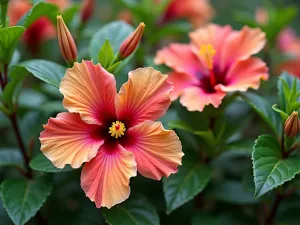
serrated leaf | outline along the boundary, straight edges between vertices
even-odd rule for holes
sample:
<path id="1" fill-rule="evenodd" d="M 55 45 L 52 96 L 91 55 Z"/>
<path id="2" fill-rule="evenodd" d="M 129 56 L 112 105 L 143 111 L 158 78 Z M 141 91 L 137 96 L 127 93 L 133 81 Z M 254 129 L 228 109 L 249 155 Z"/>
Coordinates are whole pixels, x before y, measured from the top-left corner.
<path id="1" fill-rule="evenodd" d="M 57 6 L 53 4 L 44 2 L 37 2 L 18 22 L 18 25 L 23 26 L 27 28 L 32 24 L 39 18 L 43 16 L 45 16 L 49 18 L 54 24 L 56 20 L 56 15 L 60 14 L 59 13 L 59 10 Z"/>
<path id="2" fill-rule="evenodd" d="M 168 178 L 163 180 L 163 187 L 167 208 L 167 214 L 169 214 L 173 211 L 179 207 L 192 199 L 205 188 L 207 184 L 211 177 L 212 170 L 209 166 L 205 165 L 199 163 L 194 160 L 188 160 L 184 159 L 183 166 L 179 167 L 179 171 L 175 174 L 173 174 Z"/>
<path id="3" fill-rule="evenodd" d="M 278 135 L 278 136 L 281 135 L 282 127 L 282 122 L 280 117 L 278 113 L 277 113 L 272 109 L 272 105 L 263 98 L 260 96 L 256 94 L 248 92 L 249 93 L 244 93 L 240 94 L 243 100 L 245 100 L 252 108 L 255 112 L 261 116 L 263 120 L 267 123 L 274 133 Z"/>
<path id="4" fill-rule="evenodd" d="M 11 167 L 15 166 L 19 167 L 22 166 L 23 162 L 22 156 L 19 150 L 11 148 L 11 149 L 6 148 L 4 149 L 0 149 L 0 167 Z"/>
<path id="5" fill-rule="evenodd" d="M 287 158 L 282 157 L 281 149 L 276 139 L 269 135 L 261 135 L 256 141 L 252 155 L 253 170 L 255 186 L 255 197 L 257 198 L 263 195 L 269 191 L 277 187 L 294 178 L 296 174 L 300 171 L 300 156 L 291 156 Z"/>
<path id="6" fill-rule="evenodd" d="M 114 52 L 110 43 L 108 39 L 106 39 L 106 40 L 102 46 L 99 52 L 98 56 L 98 60 L 100 64 L 101 64 L 103 68 L 108 69 L 108 68 L 110 64 L 114 58 Z"/>
<path id="7" fill-rule="evenodd" d="M 15 225 L 22 225 L 26 223 L 29 219 L 35 215 L 42 206 L 46 200 L 51 191 L 52 187 L 52 180 L 48 177 L 41 177 L 35 180 L 15 179 L 9 179 L 2 182 L 1 187 L 1 196 L 4 206 Z"/>
<path id="8" fill-rule="evenodd" d="M 66 69 L 66 68 L 59 64 L 55 63 L 51 61 L 37 59 L 35 60 L 29 60 L 18 64 L 18 67 L 22 67 L 24 68 L 34 76 L 39 79 L 43 81 L 56 87 L 59 87 L 61 80 L 65 73 Z"/>
<path id="9" fill-rule="evenodd" d="M 38 154 L 38 155 L 33 158 L 30 162 L 30 168 L 31 168 L 38 171 L 51 173 L 64 172 L 69 171 L 74 169 L 69 166 L 70 165 L 66 165 L 65 168 L 61 169 L 56 168 L 49 159 L 48 159 L 41 153 Z"/>
<path id="10" fill-rule="evenodd" d="M 101 211 L 106 221 L 110 225 L 121 225 L 119 224 L 126 225 L 159 225 L 159 218 L 155 209 L 149 201 L 144 197 L 141 196 L 137 197 L 132 197 L 124 202 L 120 204 L 116 205 L 111 209 L 103 208 Z"/>
<path id="11" fill-rule="evenodd" d="M 111 45 L 114 52 L 117 52 L 119 49 L 124 40 L 134 31 L 133 27 L 124 22 L 120 21 L 116 21 L 109 23 L 101 28 L 92 38 L 91 42 L 90 43 L 89 50 L 91 58 L 93 59 L 95 63 L 98 62 L 98 53 L 102 45 L 105 43 L 106 39 L 108 39 L 109 40 Z"/>
<path id="12" fill-rule="evenodd" d="M 20 26 L 15 26 L 11 27 L 0 29 L 0 61 L 3 63 L 7 64 L 9 63 L 11 59 L 15 48 L 17 43 L 24 32 L 25 30 L 25 28 Z"/>

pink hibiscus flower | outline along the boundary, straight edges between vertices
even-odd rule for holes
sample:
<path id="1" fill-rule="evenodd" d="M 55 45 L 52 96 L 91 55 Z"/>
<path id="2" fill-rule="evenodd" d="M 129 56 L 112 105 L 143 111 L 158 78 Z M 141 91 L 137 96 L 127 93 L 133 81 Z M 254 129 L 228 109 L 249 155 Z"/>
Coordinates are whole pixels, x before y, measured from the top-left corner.
<path id="1" fill-rule="evenodd" d="M 265 34 L 259 28 L 253 29 L 245 27 L 240 31 L 235 31 L 229 26 L 220 26 L 212 24 L 198 29 L 190 34 L 191 44 L 171 44 L 156 53 L 155 64 L 164 64 L 173 69 L 169 76 L 169 81 L 173 83 L 174 89 L 171 93 L 171 99 L 175 100 L 180 96 L 180 103 L 190 111 L 202 111 L 206 105 L 212 104 L 215 108 L 219 107 L 223 99 L 228 92 L 239 91 L 245 91 L 249 88 L 258 89 L 261 79 L 268 80 L 268 69 L 262 59 L 250 56 L 257 53 L 264 47 L 266 41 Z"/>
<path id="2" fill-rule="evenodd" d="M 41 150 L 48 159 L 58 168 L 62 168 L 68 163 L 74 168 L 78 168 L 85 162 L 81 175 L 81 185 L 87 196 L 99 207 L 104 206 L 109 208 L 127 199 L 130 193 L 129 180 L 136 175 L 137 171 L 144 176 L 152 179 L 159 180 L 164 176 L 168 177 L 172 173 L 177 172 L 177 166 L 181 164 L 183 154 L 181 144 L 175 132 L 171 130 L 165 130 L 160 122 L 153 122 L 166 113 L 171 101 L 169 96 L 172 86 L 167 80 L 167 76 L 151 68 L 141 68 L 130 72 L 128 81 L 121 88 L 117 95 L 116 82 L 114 76 L 102 68 L 100 64 L 95 65 L 90 61 L 82 61 L 82 63 L 75 63 L 73 68 L 68 69 L 60 85 L 60 91 L 64 96 L 63 105 L 70 112 L 58 114 L 56 118 L 50 118 L 48 124 L 44 126 L 45 130 L 40 134 Z"/>

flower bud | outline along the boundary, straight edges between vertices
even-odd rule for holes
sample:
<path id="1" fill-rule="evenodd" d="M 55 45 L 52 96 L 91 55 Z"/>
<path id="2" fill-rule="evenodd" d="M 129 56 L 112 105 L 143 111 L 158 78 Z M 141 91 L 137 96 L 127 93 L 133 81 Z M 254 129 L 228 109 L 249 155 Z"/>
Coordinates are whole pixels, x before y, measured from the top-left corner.
<path id="1" fill-rule="evenodd" d="M 284 130 L 285 134 L 289 137 L 293 137 L 297 135 L 299 131 L 300 127 L 300 122 L 298 116 L 298 112 L 296 111 L 294 111 L 287 119 L 285 122 L 284 126 Z"/>
<path id="2" fill-rule="evenodd" d="M 133 33 L 129 36 L 127 38 L 122 44 L 119 51 L 120 57 L 121 59 L 125 59 L 126 58 L 133 53 L 139 44 L 140 41 L 144 31 L 145 25 L 144 23 L 140 23 L 140 24 Z"/>
<path id="3" fill-rule="evenodd" d="M 81 17 L 81 22 L 84 23 L 85 23 L 92 17 L 94 8 L 95 6 L 95 0 L 84 0 L 82 5 L 80 17 Z"/>
<path id="4" fill-rule="evenodd" d="M 61 52 L 63 57 L 67 63 L 73 63 L 77 61 L 77 50 L 76 45 L 72 36 L 63 19 L 61 15 L 57 16 L 57 29 L 58 41 Z"/>

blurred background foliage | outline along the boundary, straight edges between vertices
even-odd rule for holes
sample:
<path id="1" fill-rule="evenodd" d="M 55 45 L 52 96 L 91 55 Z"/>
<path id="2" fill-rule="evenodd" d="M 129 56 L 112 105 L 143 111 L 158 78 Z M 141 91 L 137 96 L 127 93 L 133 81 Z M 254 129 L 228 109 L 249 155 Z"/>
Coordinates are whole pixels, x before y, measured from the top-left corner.
<path id="1" fill-rule="evenodd" d="M 214 169 L 211 173 L 214 178 L 208 185 L 193 201 L 189 201 L 173 211 L 171 206 L 167 206 L 163 191 L 163 183 L 144 178 L 139 176 L 131 180 L 131 187 L 132 197 L 124 204 L 133 204 L 138 212 L 140 205 L 153 205 L 158 212 L 160 224 L 165 225 L 169 224 L 180 225 L 252 225 L 257 224 L 260 217 L 264 217 L 268 206 L 272 204 L 272 192 L 258 199 L 254 198 L 254 188 L 251 159 L 251 154 L 254 141 L 260 133 L 270 133 L 270 129 L 262 123 L 260 118 L 253 112 L 247 104 L 241 101 L 237 101 L 226 109 L 225 117 L 220 117 L 216 123 L 225 126 L 224 139 L 229 142 L 222 144 L 228 150 L 213 160 Z M 66 172 L 55 174 L 53 190 L 41 212 L 42 216 L 33 218 L 27 224 L 34 224 L 38 219 L 41 224 L 60 225 L 106 224 L 103 215 L 107 219 L 113 217 L 108 211 L 97 209 L 80 188 L 80 169 Z M 24 141 L 30 146 L 35 154 L 39 152 L 40 145 L 37 138 L 42 127 L 50 116 L 54 116 L 59 112 L 64 111 L 61 105 L 62 96 L 58 93 L 57 89 L 47 84 L 42 84 L 32 77 L 27 77 L 20 95 L 19 110 L 21 117 L 20 125 Z M 228 24 L 239 30 L 244 24 L 239 19 L 241 14 L 254 18 L 257 7 L 262 6 L 266 1 L 254 0 L 211 0 L 216 12 L 212 22 L 223 25 Z M 120 11 L 124 9 L 124 5 L 121 0 L 98 0 L 93 19 L 88 23 L 78 43 L 79 55 L 83 58 L 88 58 L 90 40 L 97 31 L 108 22 L 116 20 Z M 206 126 L 204 116 L 213 112 L 211 107 L 201 114 L 188 112 L 175 102 L 162 120 L 165 125 L 176 128 L 179 124 L 169 124 L 169 122 L 184 118 L 198 129 L 203 130 Z M 127 78 L 126 74 L 136 66 L 154 66 L 152 61 L 156 50 L 170 40 L 160 40 L 160 44 L 155 43 L 149 51 L 145 46 L 136 52 L 136 55 L 117 77 L 119 87 Z M 287 198 L 281 205 L 278 211 L 277 220 L 281 225 L 299 225 L 299 220 L 300 201 L 299 190 L 291 198 Z M 40 58 L 49 60 L 64 64 L 58 47 L 57 40 L 50 40 L 44 44 L 39 56 L 31 56 L 22 45 L 18 46 L 20 51 L 15 57 L 21 56 L 20 61 L 24 61 L 32 58 Z M 186 132 L 178 130 L 186 155 L 182 164 L 193 167 L 194 155 L 199 152 L 199 140 L 195 138 Z M 16 145 L 9 122 L 4 115 L 0 113 L 0 147 L 5 148 Z M 263 85 L 259 92 L 265 96 L 269 102 L 275 102 L 276 87 L 277 77 L 271 75 L 270 82 Z M 297 11 L 300 7 L 300 1 L 294 0 L 273 0 L 273 5 L 280 9 L 292 5 Z M 1 203 L 0 206 L 0 225 L 8 225 L 12 223 Z M 17 177 L 18 173 L 13 170 L 5 170 L 0 168 L 0 182 L 7 176 Z M 299 34 L 300 14 L 290 23 Z M 177 41 L 188 42 L 186 33 L 177 36 Z M 115 206 L 121 218 L 127 215 L 122 210 L 122 206 Z M 145 39 L 148 33 L 155 33 L 146 22 Z M 146 196 L 148 200 L 142 198 L 141 202 L 135 202 L 134 196 Z M 183 30 L 187 32 L 192 29 L 187 25 Z M 299 184 L 299 177 L 292 181 Z M 146 49 L 148 51 L 146 56 L 142 51 Z M 70 23 L 70 29 L 75 28 Z M 261 201 L 266 202 L 262 207 Z M 118 225 L 122 225 L 121 221 Z"/>

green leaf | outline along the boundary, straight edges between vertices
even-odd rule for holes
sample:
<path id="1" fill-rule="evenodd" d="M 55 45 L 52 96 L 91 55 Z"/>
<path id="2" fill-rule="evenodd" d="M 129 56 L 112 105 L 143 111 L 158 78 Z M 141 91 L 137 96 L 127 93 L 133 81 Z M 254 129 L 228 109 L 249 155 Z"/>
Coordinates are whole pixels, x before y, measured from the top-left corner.
<path id="1" fill-rule="evenodd" d="M 42 206 L 46 200 L 51 191 L 52 187 L 52 180 L 48 177 L 41 177 L 35 180 L 15 179 L 9 179 L 4 181 L 1 186 L 1 196 L 4 206 L 8 213 L 8 214 L 13 221 L 15 225 L 22 225 L 26 223 L 29 219 L 35 215 Z"/>
<path id="2" fill-rule="evenodd" d="M 50 61 L 37 59 L 35 60 L 29 60 L 18 64 L 18 67 L 22 67 L 24 68 L 34 76 L 39 79 L 43 81 L 56 87 L 59 87 L 61 80 L 65 73 L 66 69 L 66 68 L 61 65 L 58 64 Z"/>
<path id="3" fill-rule="evenodd" d="M 64 21 L 67 25 L 71 23 L 74 18 L 79 11 L 80 9 L 80 5 L 78 4 L 72 3 L 72 5 L 63 11 L 62 16 L 64 20 Z"/>
<path id="4" fill-rule="evenodd" d="M 132 197 L 121 204 L 115 205 L 112 209 L 103 208 L 101 211 L 106 221 L 110 225 L 159 225 L 159 218 L 156 212 L 154 207 L 152 205 L 145 197 L 140 196 L 133 198 Z"/>
<path id="5" fill-rule="evenodd" d="M 110 64 L 114 58 L 114 52 L 108 39 L 106 39 L 106 40 L 102 46 L 99 52 L 98 56 L 98 60 L 101 65 L 107 70 Z"/>
<path id="6" fill-rule="evenodd" d="M 113 73 L 117 70 L 118 66 L 124 61 L 119 61 L 119 62 L 112 64 L 114 65 L 109 66 L 109 68 L 107 70 L 108 72 Z"/>
<path id="7" fill-rule="evenodd" d="M 68 171 L 73 170 L 69 165 L 66 165 L 65 168 L 61 169 L 56 168 L 49 159 L 48 159 L 43 155 L 45 154 L 40 153 L 30 161 L 30 168 L 31 168 L 38 171 L 51 173 L 64 172 Z"/>
<path id="8" fill-rule="evenodd" d="M 15 93 L 17 88 L 21 82 L 25 77 L 25 75 L 27 74 L 23 73 L 23 69 L 18 69 L 21 73 L 17 75 L 13 76 L 12 77 L 11 75 L 12 79 L 6 86 L 3 92 L 3 94 L 2 96 L 5 103 L 12 109 L 13 105 L 13 101 L 15 96 Z"/>
<path id="9" fill-rule="evenodd" d="M 257 198 L 263 195 L 269 191 L 273 189 L 294 178 L 296 174 L 300 171 L 300 156 L 291 156 L 287 158 L 282 158 L 281 148 L 280 147 L 277 140 L 273 137 L 269 135 L 261 135 L 256 141 L 252 155 L 253 170 L 255 186 L 255 197 Z"/>
<path id="10" fill-rule="evenodd" d="M 218 219 L 215 215 L 204 213 L 197 213 L 192 219 L 192 225 L 218 225 L 220 224 Z"/>
<path id="11" fill-rule="evenodd" d="M 278 96 L 280 103 L 280 108 L 284 111 L 289 114 L 294 110 L 293 107 L 297 108 L 297 103 L 293 106 L 294 105 L 289 106 L 289 101 L 295 79 L 296 79 L 296 89 L 299 90 L 300 86 L 300 80 L 294 76 L 286 72 L 283 72 L 277 82 Z"/>
<path id="12" fill-rule="evenodd" d="M 237 181 L 231 180 L 225 180 L 227 181 L 222 180 L 222 181 L 214 183 L 214 185 L 213 186 L 208 188 L 208 194 L 212 196 L 218 200 L 234 204 L 241 205 L 247 204 L 247 205 L 251 204 L 255 204 L 259 202 L 253 197 L 253 193 L 245 191 L 241 183 Z"/>
<path id="13" fill-rule="evenodd" d="M 23 26 L 27 28 L 32 24 L 39 18 L 43 16 L 49 17 L 48 18 L 55 24 L 56 19 L 56 15 L 60 14 L 59 13 L 59 10 L 57 6 L 53 4 L 44 2 L 39 2 L 35 4 L 34 5 L 29 12 L 28 12 L 18 21 L 18 25 L 19 25 Z"/>
<path id="14" fill-rule="evenodd" d="M 134 31 L 133 27 L 124 22 L 120 21 L 116 21 L 109 23 L 101 28 L 92 38 L 91 42 L 90 43 L 89 50 L 91 58 L 93 59 L 95 63 L 98 62 L 98 53 L 102 45 L 105 43 L 106 39 L 108 39 L 114 52 L 117 52 L 119 49 L 124 40 Z"/>
<path id="15" fill-rule="evenodd" d="M 15 26 L 11 27 L 0 29 L 0 59 L 1 63 L 8 64 L 10 61 L 12 57 L 15 47 L 25 30 L 25 28 L 20 26 Z"/>
<path id="16" fill-rule="evenodd" d="M 10 149 L 6 148 L 4 149 L 0 149 L 0 167 L 12 167 L 16 166 L 18 167 L 22 166 L 23 162 L 22 156 L 19 150 L 17 149 Z"/>
<path id="17" fill-rule="evenodd" d="M 240 95 L 245 102 L 246 102 L 252 107 L 255 112 L 261 116 L 263 120 L 267 123 L 274 133 L 278 135 L 278 136 L 281 135 L 282 126 L 282 122 L 280 117 L 278 113 L 277 113 L 272 109 L 272 105 L 260 96 L 256 94 L 248 92 L 249 93 L 241 93 Z"/>
<path id="18" fill-rule="evenodd" d="M 187 160 L 186 157 L 183 163 L 183 166 L 179 167 L 179 171 L 175 174 L 173 174 L 168 178 L 163 180 L 163 186 L 164 194 L 167 206 L 167 214 L 169 214 L 176 209 L 192 199 L 205 188 L 207 184 L 211 177 L 212 170 L 209 166 L 198 163 L 196 160 Z"/>

